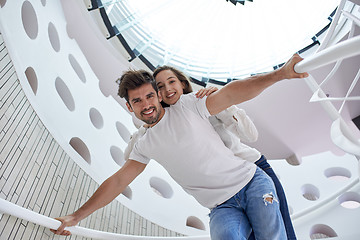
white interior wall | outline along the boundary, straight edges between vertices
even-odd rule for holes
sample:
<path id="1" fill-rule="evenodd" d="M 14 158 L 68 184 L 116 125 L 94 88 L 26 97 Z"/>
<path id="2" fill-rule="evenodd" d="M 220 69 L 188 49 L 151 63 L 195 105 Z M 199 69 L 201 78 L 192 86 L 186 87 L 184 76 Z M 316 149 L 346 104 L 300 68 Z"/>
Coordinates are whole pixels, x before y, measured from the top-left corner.
<path id="1" fill-rule="evenodd" d="M 101 89 L 99 79 L 105 78 L 116 79 L 130 64 L 110 47 L 98 31 L 95 24 L 90 21 L 82 1 L 70 1 L 8 1 L 1 5 L 0 27 L 27 97 L 46 126 L 65 151 L 69 153 L 73 160 L 99 183 L 119 168 L 115 161 L 112 156 L 110 149 L 115 145 L 115 153 L 120 153 L 126 148 L 126 136 L 136 130 L 132 122 L 132 117 L 110 95 L 111 89 Z M 337 196 L 332 195 L 337 192 L 355 192 L 347 200 L 359 203 L 358 167 L 356 159 L 350 155 L 336 156 L 328 151 L 304 158 L 300 166 L 291 166 L 283 160 L 270 162 L 279 175 L 288 196 L 289 204 L 293 210 L 294 223 L 299 239 L 309 239 L 312 227 L 318 224 L 325 224 L 332 228 L 339 236 L 360 236 L 360 229 L 353 227 L 359 215 L 359 209 L 346 209 L 340 206 Z M 131 185 L 132 199 L 121 196 L 117 200 L 147 218 L 160 225 L 185 234 L 204 234 L 204 231 L 184 226 L 188 216 L 196 216 L 205 224 L 207 231 L 207 210 L 201 207 L 190 197 L 185 194 L 159 165 L 152 162 L 141 176 Z M 158 196 L 151 190 L 149 182 L 152 177 L 158 177 L 165 180 L 174 191 L 173 197 L 168 199 Z M 324 177 L 324 171 L 330 167 L 339 167 L 347 169 L 352 175 L 340 183 Z M 90 153 L 90 159 L 86 161 L 68 144 L 73 137 L 80 138 L 86 145 Z M 303 196 L 302 187 L 308 184 L 316 186 L 320 193 L 319 199 L 315 201 L 306 200 Z M 66 103 L 71 106 L 71 97 L 74 101 L 74 111 L 69 111 L 56 90 L 56 80 L 59 76 L 67 87 L 60 88 Z M 39 85 L 36 94 L 32 90 L 25 72 L 28 67 L 33 68 L 36 75 L 33 79 Z M 102 128 L 98 129 L 93 126 L 89 113 L 94 107 L 97 111 L 91 117 Z M 68 22 L 69 15 L 81 16 L 79 23 Z M 119 120 L 126 128 L 119 133 L 116 124 Z M 69 61 L 70 53 L 80 66 Z M 338 216 L 344 216 L 350 224 L 340 221 Z M 161 183 L 159 189 L 166 188 L 166 183 L 162 188 Z M 311 186 L 305 189 L 311 191 Z M 121 136 L 125 136 L 125 141 Z"/>
<path id="2" fill-rule="evenodd" d="M 136 130 L 131 117 L 113 98 L 104 96 L 99 87 L 99 81 L 75 40 L 68 36 L 68 31 L 72 29 L 65 20 L 60 1 L 50 1 L 42 3 L 38 1 L 13 1 L 5 3 L 1 10 L 1 31 L 12 59 L 22 86 L 31 104 L 43 122 L 57 141 L 78 165 L 99 183 L 100 183 L 120 168 L 111 155 L 111 148 L 115 145 L 115 158 L 121 158 L 127 144 L 121 135 L 125 136 Z M 158 224 L 166 228 L 186 234 L 196 235 L 207 233 L 201 230 L 186 226 L 187 217 L 195 216 L 203 222 L 207 222 L 207 210 L 199 206 L 194 199 L 185 194 L 170 178 L 165 171 L 153 162 L 130 186 L 132 190 L 132 200 L 120 194 L 118 199 L 127 207 Z M 150 186 L 150 180 L 154 176 L 165 180 L 154 185 L 160 191 L 169 183 L 175 193 L 170 199 L 159 197 Z M 79 138 L 85 145 L 89 152 L 89 158 L 83 159 L 69 144 L 72 138 Z M 36 77 L 32 73 L 32 82 L 37 82 L 38 87 L 35 95 L 24 72 L 30 67 L 34 70 Z M 131 65 L 124 66 L 122 62 L 118 61 L 111 66 L 124 70 Z M 77 143 L 77 148 L 85 157 L 88 152 Z M 125 127 L 119 132 L 116 126 L 118 121 Z M 70 54 L 78 64 L 71 65 L 69 58 Z M 91 118 L 97 123 L 103 126 L 99 129 L 92 124 Z M 83 73 L 85 77 L 81 80 L 76 72 Z M 102 59 L 97 55 L 96 60 Z M 90 112 L 94 113 L 91 117 Z"/>

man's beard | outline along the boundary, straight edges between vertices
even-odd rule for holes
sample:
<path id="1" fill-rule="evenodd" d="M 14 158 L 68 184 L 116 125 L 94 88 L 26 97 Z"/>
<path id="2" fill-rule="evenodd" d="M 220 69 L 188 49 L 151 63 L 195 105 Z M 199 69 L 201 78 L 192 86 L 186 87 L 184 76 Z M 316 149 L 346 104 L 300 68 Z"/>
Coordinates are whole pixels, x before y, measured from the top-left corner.
<path id="1" fill-rule="evenodd" d="M 154 107 L 149 107 L 151 108 L 142 111 L 141 114 L 142 117 L 141 120 L 148 124 L 153 124 L 157 122 L 160 116 L 161 111 L 158 111 L 158 108 Z M 145 112 L 149 110 L 153 108 L 156 113 L 156 115 L 152 117 L 148 118 L 143 118 L 143 112 Z"/>

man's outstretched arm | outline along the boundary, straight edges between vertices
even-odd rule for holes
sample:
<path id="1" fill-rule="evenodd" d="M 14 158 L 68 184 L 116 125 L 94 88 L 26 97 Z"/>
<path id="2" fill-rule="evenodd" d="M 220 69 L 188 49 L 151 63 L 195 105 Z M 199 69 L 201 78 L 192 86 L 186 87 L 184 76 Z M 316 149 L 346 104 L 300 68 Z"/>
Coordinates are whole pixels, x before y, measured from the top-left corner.
<path id="1" fill-rule="evenodd" d="M 56 230 L 51 229 L 52 232 L 59 235 L 67 235 L 65 236 L 72 234 L 68 231 L 64 230 L 65 227 L 74 226 L 80 221 L 85 218 L 98 209 L 104 207 L 114 199 L 121 193 L 122 193 L 129 184 L 145 169 L 146 165 L 142 163 L 132 160 L 128 160 L 123 167 L 110 177 L 104 181 L 87 202 L 83 205 L 76 211 L 69 215 L 57 218 L 56 219 L 62 222 L 59 228 Z"/>
<path id="2" fill-rule="evenodd" d="M 243 80 L 239 80 L 235 81 L 229 83 L 221 89 L 217 91 L 212 94 L 207 98 L 206 103 L 208 109 L 211 115 L 214 115 L 226 109 L 232 105 L 239 104 L 246 101 L 251 99 L 259 95 L 263 91 L 270 86 L 277 82 L 285 79 L 300 78 L 304 78 L 308 76 L 308 73 L 295 73 L 294 68 L 295 64 L 303 60 L 299 55 L 295 54 L 289 61 L 280 68 L 269 73 L 256 75 Z"/>

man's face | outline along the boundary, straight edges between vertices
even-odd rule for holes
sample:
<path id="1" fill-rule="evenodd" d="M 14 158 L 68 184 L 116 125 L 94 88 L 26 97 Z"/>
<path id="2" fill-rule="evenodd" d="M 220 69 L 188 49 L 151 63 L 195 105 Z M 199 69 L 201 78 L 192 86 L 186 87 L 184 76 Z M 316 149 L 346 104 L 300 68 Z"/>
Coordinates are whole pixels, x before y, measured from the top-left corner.
<path id="1" fill-rule="evenodd" d="M 149 84 L 145 84 L 136 89 L 128 90 L 129 101 L 126 104 L 130 112 L 134 112 L 135 116 L 149 125 L 150 127 L 153 126 L 160 120 L 164 113 L 164 109 L 162 107 L 160 103 L 162 99 L 158 96 L 156 92 L 150 83 Z"/>

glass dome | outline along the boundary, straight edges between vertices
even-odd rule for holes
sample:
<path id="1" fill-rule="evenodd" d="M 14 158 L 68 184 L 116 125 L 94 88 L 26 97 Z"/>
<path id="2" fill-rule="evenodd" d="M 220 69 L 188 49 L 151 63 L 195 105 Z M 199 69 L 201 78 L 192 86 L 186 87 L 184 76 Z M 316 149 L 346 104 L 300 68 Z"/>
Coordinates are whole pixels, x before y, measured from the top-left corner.
<path id="1" fill-rule="evenodd" d="M 318 37 L 328 26 L 339 1 L 335 0 L 319 0 L 315 1 L 307 0 L 296 1 L 280 0 L 264 0 L 248 1 L 244 4 L 234 4 L 225 0 L 184 0 L 180 1 L 158 0 L 139 0 L 135 1 L 125 0 L 120 1 L 104 0 L 102 2 L 110 21 L 116 32 L 131 51 L 132 58 L 139 57 L 151 68 L 163 65 L 171 65 L 180 69 L 192 77 L 206 83 L 207 81 L 223 84 L 234 79 L 242 78 L 253 74 L 270 71 L 280 64 L 284 62 L 294 53 L 305 49 L 310 46 L 319 44 Z"/>

